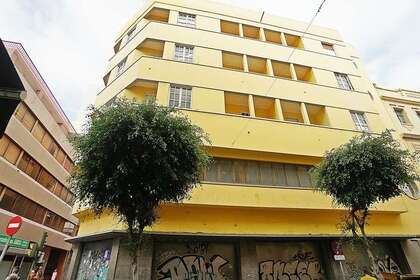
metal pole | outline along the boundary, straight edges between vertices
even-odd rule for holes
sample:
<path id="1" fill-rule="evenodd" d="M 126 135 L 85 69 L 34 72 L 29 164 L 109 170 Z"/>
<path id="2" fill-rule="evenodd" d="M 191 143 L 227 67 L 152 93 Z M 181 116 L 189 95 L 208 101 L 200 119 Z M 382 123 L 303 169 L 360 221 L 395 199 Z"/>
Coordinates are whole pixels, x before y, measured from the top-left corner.
<path id="1" fill-rule="evenodd" d="M 7 251 L 12 237 L 9 237 L 6 243 L 0 256 L 0 264 L 3 261 L 4 257 L 5 256 Z"/>

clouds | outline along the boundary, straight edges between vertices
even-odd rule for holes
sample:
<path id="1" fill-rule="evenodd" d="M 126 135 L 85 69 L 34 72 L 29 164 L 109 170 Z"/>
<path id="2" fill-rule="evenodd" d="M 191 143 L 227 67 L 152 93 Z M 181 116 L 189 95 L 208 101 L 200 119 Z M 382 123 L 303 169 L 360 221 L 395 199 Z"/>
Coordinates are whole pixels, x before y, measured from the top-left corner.
<path id="1" fill-rule="evenodd" d="M 0 13 L 0 35 L 2 39 L 21 42 L 29 54 L 76 128 L 80 127 L 86 106 L 92 102 L 102 86 L 102 78 L 108 60 L 111 56 L 114 39 L 118 31 L 143 4 L 141 0 L 7 0 L 2 2 Z M 372 0 L 327 0 L 321 13 L 316 20 L 316 24 L 332 27 L 339 30 L 345 40 L 353 44 L 359 52 L 365 64 L 371 79 L 383 86 L 408 88 L 420 90 L 420 81 L 416 73 L 420 66 L 420 18 L 415 14 L 420 8 L 420 2 L 415 0 L 394 1 Z M 291 18 L 309 21 L 321 1 L 309 0 L 220 0 L 221 2 Z"/>

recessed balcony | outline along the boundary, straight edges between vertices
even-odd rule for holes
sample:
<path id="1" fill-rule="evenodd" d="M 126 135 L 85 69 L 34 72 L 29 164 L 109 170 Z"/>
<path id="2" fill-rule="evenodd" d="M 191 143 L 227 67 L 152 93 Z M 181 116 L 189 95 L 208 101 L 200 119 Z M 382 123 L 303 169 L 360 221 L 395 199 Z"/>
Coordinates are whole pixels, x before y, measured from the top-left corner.
<path id="1" fill-rule="evenodd" d="M 247 38 L 255 39 L 259 40 L 260 38 L 260 29 L 257 27 L 247 25 L 243 25 L 243 36 Z"/>
<path id="2" fill-rule="evenodd" d="M 282 44 L 281 37 L 281 33 L 279 32 L 274 31 L 265 29 L 264 32 L 266 40 L 266 41 L 278 44 Z"/>
<path id="3" fill-rule="evenodd" d="M 271 98 L 257 96 L 253 96 L 254 105 L 255 111 L 255 116 L 260 118 L 275 119 L 276 119 L 275 110 L 275 99 Z"/>
<path id="4" fill-rule="evenodd" d="M 144 80 L 137 80 L 131 85 L 125 89 L 122 96 L 132 101 L 142 103 L 154 103 L 156 99 L 158 84 L 157 82 Z"/>
<path id="5" fill-rule="evenodd" d="M 168 22 L 169 20 L 169 10 L 160 8 L 153 8 L 148 12 L 144 18 L 153 21 Z"/>
<path id="6" fill-rule="evenodd" d="M 249 116 L 250 114 L 249 110 L 248 95 L 244 94 L 225 92 L 225 112 L 229 114 L 233 114 L 245 116 Z"/>
<path id="7" fill-rule="evenodd" d="M 241 54 L 226 52 L 222 52 L 222 58 L 223 68 L 226 68 L 238 70 L 244 70 L 243 59 L 243 55 Z"/>
<path id="8" fill-rule="evenodd" d="M 290 64 L 288 63 L 277 61 L 271 60 L 273 71 L 274 76 L 282 78 L 292 79 L 290 68 Z"/>
<path id="9" fill-rule="evenodd" d="M 314 83 L 316 83 L 316 81 L 312 68 L 310 67 L 305 66 L 301 65 L 294 65 L 294 67 L 296 75 L 297 80 L 309 82 Z"/>
<path id="10" fill-rule="evenodd" d="M 325 106 L 322 106 L 310 104 L 305 104 L 309 119 L 309 120 L 311 124 L 318 125 L 329 126 L 329 121 L 328 116 L 325 109 Z"/>
<path id="11" fill-rule="evenodd" d="M 285 36 L 286 41 L 287 45 L 291 47 L 303 49 L 304 48 L 303 43 L 300 36 L 293 35 L 289 34 L 284 34 Z"/>
<path id="12" fill-rule="evenodd" d="M 151 39 L 145 39 L 136 49 L 142 53 L 138 55 L 145 56 L 150 56 L 163 58 L 164 45 L 164 41 L 157 40 Z"/>
<path id="13" fill-rule="evenodd" d="M 251 56 L 247 56 L 248 68 L 249 72 L 254 73 L 263 74 L 267 74 L 267 60 L 264 58 L 257 57 Z"/>
<path id="14" fill-rule="evenodd" d="M 304 121 L 301 110 L 301 103 L 289 101 L 283 101 L 282 99 L 281 104 L 281 108 L 283 113 L 283 117 L 285 121 L 304 123 Z"/>
<path id="15" fill-rule="evenodd" d="M 237 36 L 240 36 L 240 28 L 238 23 L 231 22 L 229 21 L 221 20 L 220 23 L 221 28 L 221 32 L 224 33 Z"/>

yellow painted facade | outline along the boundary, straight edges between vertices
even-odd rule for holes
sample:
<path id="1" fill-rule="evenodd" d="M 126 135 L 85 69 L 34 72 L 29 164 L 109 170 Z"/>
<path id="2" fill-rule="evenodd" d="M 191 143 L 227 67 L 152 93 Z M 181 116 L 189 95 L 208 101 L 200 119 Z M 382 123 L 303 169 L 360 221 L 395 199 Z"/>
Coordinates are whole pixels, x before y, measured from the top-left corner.
<path id="1" fill-rule="evenodd" d="M 346 142 L 351 138 L 361 134 L 362 127 L 354 121 L 351 112 L 359 113 L 366 121 L 366 126 L 370 133 L 377 134 L 397 124 L 388 107 L 398 93 L 379 89 L 370 81 L 356 52 L 335 30 L 313 25 L 303 37 L 307 23 L 286 19 L 211 2 L 192 0 L 151 1 L 128 22 L 116 39 L 114 48 L 115 54 L 111 57 L 104 77 L 105 87 L 96 97 L 96 106 L 103 106 L 116 98 L 123 97 L 141 102 L 151 99 L 162 105 L 170 105 L 172 87 L 189 89 L 192 96 L 182 112 L 209 134 L 212 144 L 208 149 L 212 157 L 304 165 L 313 165 L 319 162 L 326 151 Z M 330 199 L 308 187 L 293 187 L 264 184 L 217 182 L 206 181 L 192 192 L 191 198 L 179 205 L 163 205 L 159 211 L 160 220 L 147 231 L 158 233 L 234 236 L 276 236 L 280 237 L 331 236 L 342 235 L 336 226 L 344 210 L 333 207 Z M 420 201 L 404 196 L 374 207 L 372 221 L 367 228 L 371 236 L 420 237 Z M 77 213 L 80 220 L 79 236 L 87 236 L 124 228 L 109 212 L 96 219 L 87 209 Z M 398 96 L 409 107 L 420 107 L 419 101 Z M 420 127 L 420 119 L 410 111 L 410 120 Z M 192 49 L 192 56 L 185 54 L 187 48 Z M 420 129 L 403 133 L 416 134 Z"/>

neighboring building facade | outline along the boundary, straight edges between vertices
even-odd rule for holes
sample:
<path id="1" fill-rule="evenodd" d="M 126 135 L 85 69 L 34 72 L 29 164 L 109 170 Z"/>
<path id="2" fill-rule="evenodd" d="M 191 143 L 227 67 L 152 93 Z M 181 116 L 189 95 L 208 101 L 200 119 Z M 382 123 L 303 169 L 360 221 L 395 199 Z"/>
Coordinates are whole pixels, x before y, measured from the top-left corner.
<path id="1" fill-rule="evenodd" d="M 141 279 L 344 279 L 358 279 L 368 262 L 363 250 L 346 243 L 343 248 L 344 256 L 333 254 L 336 242 L 342 235 L 336 226 L 345 210 L 332 207 L 331 199 L 322 194 L 314 192 L 308 171 L 310 167 L 320 162 L 325 152 L 366 131 L 377 134 L 385 130 L 388 122 L 381 120 L 385 110 L 378 107 L 379 98 L 355 50 L 334 30 L 313 25 L 303 37 L 307 23 L 290 20 L 215 3 L 195 0 L 150 1 L 127 25 L 117 39 L 104 81 L 106 87 L 97 95 L 96 106 L 108 105 L 119 96 L 140 102 L 155 100 L 158 104 L 180 108 L 194 122 L 209 134 L 212 144 L 208 149 L 215 161 L 203 177 L 202 186 L 194 190 L 190 199 L 180 205 L 166 204 L 159 209 L 159 221 L 147 230 L 148 236 L 140 253 Z M 101 279 L 129 279 L 130 261 L 124 242 L 124 226 L 109 212 L 98 219 L 86 208 L 77 214 L 80 220 L 79 236 L 70 239 L 74 244 L 68 279 L 91 279 L 95 274 Z M 376 238 L 375 250 L 381 270 L 387 273 L 420 273 L 411 239 L 420 236 L 420 226 L 417 221 L 420 213 L 420 202 L 408 197 L 400 197 L 372 208 L 372 219 L 368 228 L 369 235 Z"/>
<path id="2" fill-rule="evenodd" d="M 18 215 L 23 216 L 23 225 L 15 237 L 33 242 L 39 242 L 43 232 L 47 232 L 48 236 L 43 258 L 44 262 L 43 268 L 46 279 L 51 276 L 54 269 L 58 269 L 60 280 L 63 273 L 65 261 L 71 246 L 65 239 L 75 235 L 79 219 L 72 215 L 73 195 L 68 186 L 67 179 L 73 166 L 72 155 L 72 148 L 67 140 L 69 135 L 75 133 L 74 129 L 21 44 L 4 41 L 6 48 L 25 88 L 25 96 L 17 107 L 6 128 L 4 134 L 0 139 L 0 228 L 4 229 L 11 217 Z M 23 280 L 28 273 L 32 260 L 28 257 L 25 249 L 11 247 L 4 260 L 0 264 L 0 278 L 4 279 L 8 274 L 13 266 L 20 266 L 20 274 Z"/>

